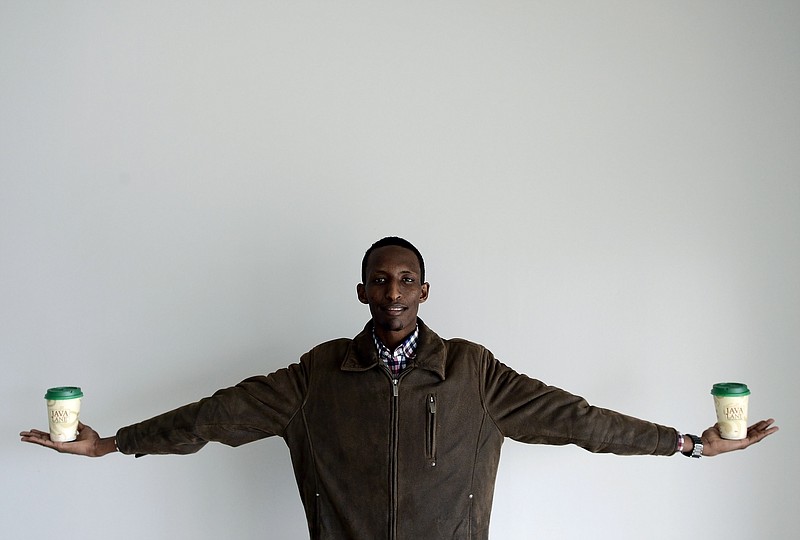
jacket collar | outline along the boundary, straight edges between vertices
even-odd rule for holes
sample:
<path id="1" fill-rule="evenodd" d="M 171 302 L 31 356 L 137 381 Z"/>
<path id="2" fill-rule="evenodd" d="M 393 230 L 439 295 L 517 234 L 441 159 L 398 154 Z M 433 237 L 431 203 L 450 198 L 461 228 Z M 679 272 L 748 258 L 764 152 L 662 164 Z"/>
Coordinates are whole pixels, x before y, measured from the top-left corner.
<path id="1" fill-rule="evenodd" d="M 445 371 L 446 353 L 444 341 L 418 318 L 419 336 L 415 359 L 408 366 L 424 369 L 437 373 L 441 379 L 445 380 Z M 370 321 L 358 335 L 353 339 L 342 364 L 341 369 L 345 371 L 365 371 L 378 366 L 380 362 L 372 335 L 372 321 Z"/>

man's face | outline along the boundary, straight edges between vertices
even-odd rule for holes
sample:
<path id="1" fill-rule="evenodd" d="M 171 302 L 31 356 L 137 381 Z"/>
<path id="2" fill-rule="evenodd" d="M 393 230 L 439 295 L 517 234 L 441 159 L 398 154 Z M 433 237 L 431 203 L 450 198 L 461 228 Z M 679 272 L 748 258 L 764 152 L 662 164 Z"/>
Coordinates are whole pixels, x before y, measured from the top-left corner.
<path id="1" fill-rule="evenodd" d="M 386 246 L 374 250 L 368 257 L 366 271 L 366 282 L 357 286 L 358 297 L 361 302 L 369 305 L 374 324 L 376 334 L 384 344 L 391 348 L 395 347 L 415 329 L 419 304 L 426 301 L 430 284 L 421 282 L 419 261 L 413 251 L 397 246 Z"/>

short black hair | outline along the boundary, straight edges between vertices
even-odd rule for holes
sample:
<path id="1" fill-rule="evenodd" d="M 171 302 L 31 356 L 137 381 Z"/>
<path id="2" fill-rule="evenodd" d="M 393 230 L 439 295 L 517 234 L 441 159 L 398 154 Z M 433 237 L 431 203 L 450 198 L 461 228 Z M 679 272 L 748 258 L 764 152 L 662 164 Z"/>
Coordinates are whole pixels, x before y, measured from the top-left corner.
<path id="1" fill-rule="evenodd" d="M 412 244 L 408 241 L 402 238 L 394 236 L 386 237 L 373 243 L 371 247 L 366 251 L 362 260 L 362 283 L 366 282 L 366 271 L 368 259 L 371 253 L 378 248 L 389 246 L 398 246 L 412 251 L 417 257 L 420 267 L 420 279 L 424 284 L 425 278 L 425 267 L 423 258 L 419 250 Z"/>

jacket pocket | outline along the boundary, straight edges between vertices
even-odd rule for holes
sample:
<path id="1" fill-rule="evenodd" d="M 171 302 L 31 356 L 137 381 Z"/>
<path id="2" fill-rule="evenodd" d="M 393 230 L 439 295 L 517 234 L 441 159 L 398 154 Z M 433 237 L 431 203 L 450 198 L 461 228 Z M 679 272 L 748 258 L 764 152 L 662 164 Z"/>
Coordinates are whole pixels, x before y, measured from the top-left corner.
<path id="1" fill-rule="evenodd" d="M 429 394 L 427 397 L 426 410 L 427 414 L 426 429 L 426 458 L 430 460 L 432 466 L 435 466 L 437 440 L 436 442 L 437 423 L 436 418 L 437 407 L 436 394 Z"/>

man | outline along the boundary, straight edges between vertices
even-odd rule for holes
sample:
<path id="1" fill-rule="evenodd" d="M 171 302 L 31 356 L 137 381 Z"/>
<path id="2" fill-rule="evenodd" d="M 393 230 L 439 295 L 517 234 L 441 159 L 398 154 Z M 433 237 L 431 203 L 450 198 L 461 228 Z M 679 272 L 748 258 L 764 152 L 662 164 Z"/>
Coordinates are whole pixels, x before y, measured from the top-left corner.
<path id="1" fill-rule="evenodd" d="M 266 376 L 254 377 L 197 402 L 118 431 L 115 437 L 102 438 L 88 426 L 81 425 L 77 442 L 53 443 L 47 433 L 35 430 L 21 433 L 22 439 L 64 452 L 98 457 L 118 450 L 127 454 L 183 454 L 195 452 L 211 440 L 234 446 L 274 435 L 282 436 L 288 445 L 312 539 L 350 539 L 487 538 L 494 485 L 502 442 L 506 436 L 522 442 L 557 445 L 575 444 L 593 452 L 624 454 L 711 456 L 749 446 L 777 431 L 772 419 L 755 423 L 742 441 L 723 440 L 716 426 L 706 430 L 700 438 L 670 428 L 592 406 L 579 397 L 517 373 L 495 359 L 484 347 L 461 339 L 443 340 L 417 317 L 419 305 L 427 300 L 429 292 L 423 258 L 415 247 L 403 239 L 392 237 L 379 240 L 366 252 L 362 264 L 362 282 L 357 287 L 358 300 L 368 305 L 373 318 L 355 339 L 339 339 L 319 345 L 301 357 L 300 362 Z"/>

